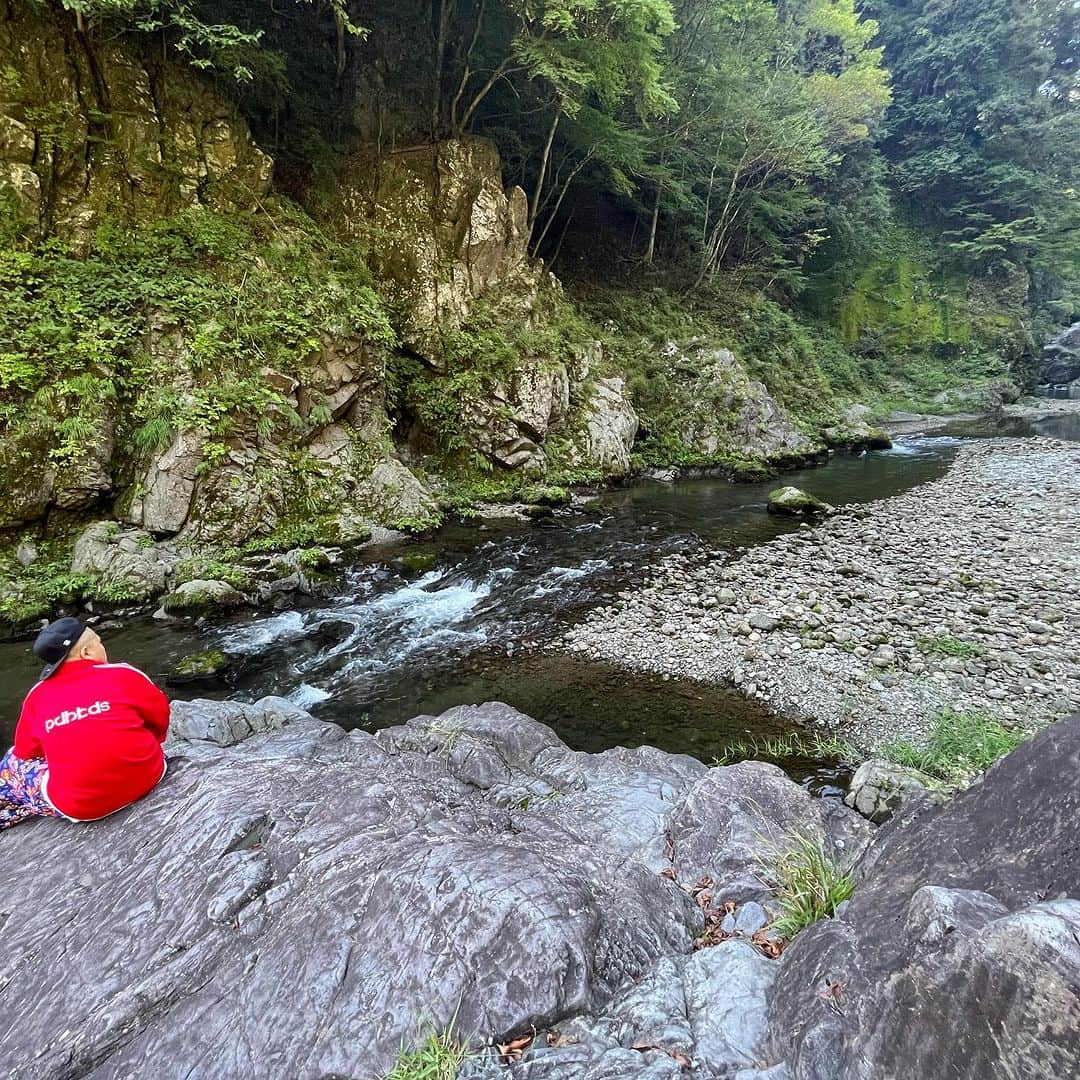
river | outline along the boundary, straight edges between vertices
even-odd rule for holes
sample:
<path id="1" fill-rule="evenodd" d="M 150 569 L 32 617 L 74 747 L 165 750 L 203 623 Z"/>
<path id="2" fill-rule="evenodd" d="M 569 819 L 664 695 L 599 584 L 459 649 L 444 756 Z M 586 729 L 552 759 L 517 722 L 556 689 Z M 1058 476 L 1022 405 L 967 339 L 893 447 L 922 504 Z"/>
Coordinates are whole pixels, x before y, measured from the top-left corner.
<path id="1" fill-rule="evenodd" d="M 713 478 L 670 484 L 650 482 L 602 494 L 584 510 L 533 524 L 514 520 L 447 526 L 432 540 L 410 542 L 344 572 L 333 599 L 310 602 L 282 612 L 249 612 L 203 624 L 163 625 L 146 618 L 103 632 L 112 657 L 137 664 L 161 682 L 180 656 L 219 648 L 235 659 L 225 684 L 176 687 L 174 697 L 225 696 L 246 699 L 281 693 L 326 720 L 371 730 L 463 703 L 502 699 L 550 725 L 572 746 L 588 751 L 646 743 L 710 760 L 735 739 L 778 732 L 778 722 L 734 691 L 641 676 L 541 649 L 542 644 L 592 605 L 602 602 L 666 554 L 753 546 L 798 525 L 765 512 L 767 494 L 775 484 L 737 485 Z M 982 425 L 930 436 L 905 436 L 889 451 L 834 456 L 827 464 L 783 477 L 836 505 L 882 499 L 942 474 L 963 438 L 1003 433 L 1000 426 Z M 19 703 L 37 668 L 27 642 L 0 645 L 0 742 L 10 738 Z M 1075 434 L 1047 422 L 1011 424 L 1007 433 Z M 792 763 L 794 773 L 815 786 L 830 783 L 816 763 Z M 404 552 L 429 556 L 426 572 L 410 574 L 399 561 Z"/>

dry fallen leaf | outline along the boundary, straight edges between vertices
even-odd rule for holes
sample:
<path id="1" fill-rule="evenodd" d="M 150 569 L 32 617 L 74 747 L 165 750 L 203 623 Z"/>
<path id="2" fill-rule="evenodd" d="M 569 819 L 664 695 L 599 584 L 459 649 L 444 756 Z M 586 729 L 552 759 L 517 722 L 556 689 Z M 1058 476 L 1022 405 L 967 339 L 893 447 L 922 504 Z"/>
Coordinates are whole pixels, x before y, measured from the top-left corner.
<path id="1" fill-rule="evenodd" d="M 763 954 L 771 959 L 777 959 L 782 953 L 786 943 L 783 940 L 767 936 L 764 931 L 760 931 L 751 938 L 752 944 L 758 948 Z"/>
<path id="2" fill-rule="evenodd" d="M 500 1044 L 496 1046 L 501 1058 L 508 1063 L 520 1060 L 523 1053 L 534 1041 L 534 1034 L 529 1034 Z"/>
<path id="3" fill-rule="evenodd" d="M 693 1062 L 688 1056 L 679 1051 L 670 1049 L 661 1045 L 644 1041 L 640 1041 L 633 1044 L 632 1049 L 642 1053 L 649 1052 L 660 1052 L 665 1054 L 671 1058 L 684 1070 L 692 1068 Z"/>

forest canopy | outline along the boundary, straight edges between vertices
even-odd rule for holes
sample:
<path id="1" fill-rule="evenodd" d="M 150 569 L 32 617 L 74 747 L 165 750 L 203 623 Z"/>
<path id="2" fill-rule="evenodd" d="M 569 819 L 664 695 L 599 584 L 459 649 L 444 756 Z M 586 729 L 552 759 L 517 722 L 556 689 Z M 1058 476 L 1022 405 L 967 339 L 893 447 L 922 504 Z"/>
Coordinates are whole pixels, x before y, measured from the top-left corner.
<path id="1" fill-rule="evenodd" d="M 629 265 L 674 267 L 698 285 L 730 273 L 760 285 L 797 293 L 813 275 L 842 279 L 854 275 L 890 238 L 898 221 L 934 235 L 940 259 L 978 273 L 1025 272 L 1040 302 L 1075 312 L 1080 220 L 1080 4 L 1075 0 L 571 0 L 278 0 L 60 0 L 85 34 L 127 32 L 158 37 L 204 71 L 227 82 L 278 159 L 314 169 L 366 136 L 358 117 L 378 110 L 380 138 L 389 122 L 398 137 L 444 138 L 479 132 L 498 142 L 509 179 L 526 189 L 535 252 L 555 257 L 577 207 L 602 205 L 628 228 L 621 257 Z M 384 97 L 399 104 L 387 120 Z"/>

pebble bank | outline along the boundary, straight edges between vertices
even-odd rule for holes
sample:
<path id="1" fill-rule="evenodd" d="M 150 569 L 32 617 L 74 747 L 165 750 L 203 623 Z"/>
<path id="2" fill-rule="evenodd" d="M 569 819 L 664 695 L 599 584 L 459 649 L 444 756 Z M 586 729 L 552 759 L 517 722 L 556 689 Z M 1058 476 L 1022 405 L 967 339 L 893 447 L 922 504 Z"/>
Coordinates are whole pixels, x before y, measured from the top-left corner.
<path id="1" fill-rule="evenodd" d="M 986 711 L 1011 724 L 1041 724 L 1080 708 L 1080 589 L 1080 445 L 1051 438 L 987 440 L 964 445 L 944 478 L 870 506 L 848 506 L 819 526 L 807 526 L 754 549 L 696 557 L 675 555 L 658 564 L 646 583 L 626 590 L 566 634 L 556 647 L 639 670 L 737 685 L 778 713 L 844 734 L 865 750 L 897 737 L 923 739 L 941 708 Z"/>

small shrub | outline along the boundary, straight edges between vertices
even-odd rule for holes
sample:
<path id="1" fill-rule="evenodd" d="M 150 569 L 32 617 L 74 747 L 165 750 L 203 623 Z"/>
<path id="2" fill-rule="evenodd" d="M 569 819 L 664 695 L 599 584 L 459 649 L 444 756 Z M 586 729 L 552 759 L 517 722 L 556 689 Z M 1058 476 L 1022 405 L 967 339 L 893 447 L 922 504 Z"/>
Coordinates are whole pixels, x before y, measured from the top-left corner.
<path id="1" fill-rule="evenodd" d="M 807 927 L 824 918 L 833 918 L 838 906 L 852 895 L 855 883 L 852 875 L 826 852 L 823 845 L 805 834 L 795 834 L 767 868 L 767 877 L 775 883 L 775 895 L 782 914 L 771 924 L 776 933 L 789 940 Z"/>
<path id="2" fill-rule="evenodd" d="M 284 552 L 300 547 L 305 547 L 318 541 L 320 529 L 316 523 L 308 521 L 280 525 L 272 534 L 248 542 L 243 549 L 246 554 L 268 554 Z"/>
<path id="3" fill-rule="evenodd" d="M 918 769 L 951 785 L 964 787 L 973 778 L 1030 737 L 1031 731 L 1006 728 L 1001 722 L 986 714 L 977 712 L 956 712 L 946 709 L 938 714 L 925 747 L 921 748 L 908 740 L 897 740 L 879 748 L 879 755 L 895 763 Z"/>
<path id="4" fill-rule="evenodd" d="M 386 1075 L 385 1080 L 455 1080 L 459 1068 L 467 1056 L 467 1052 L 448 1029 L 442 1032 L 431 1032 L 417 1049 L 407 1052 L 403 1051 L 393 1069 Z"/>
<path id="5" fill-rule="evenodd" d="M 241 568 L 227 561 L 223 555 L 218 557 L 208 556 L 194 556 L 184 560 L 177 565 L 175 583 L 178 586 L 193 580 L 213 580 L 222 581 L 242 592 L 251 585 L 249 574 Z"/>
<path id="6" fill-rule="evenodd" d="M 311 571 L 325 571 L 332 565 L 332 561 L 325 549 L 319 547 L 305 548 L 299 552 L 298 559 L 299 566 L 303 569 Z"/>
<path id="7" fill-rule="evenodd" d="M 924 654 L 964 659 L 972 659 L 981 655 L 982 651 L 979 646 L 947 634 L 941 634 L 919 638 L 917 643 L 919 648 Z"/>

